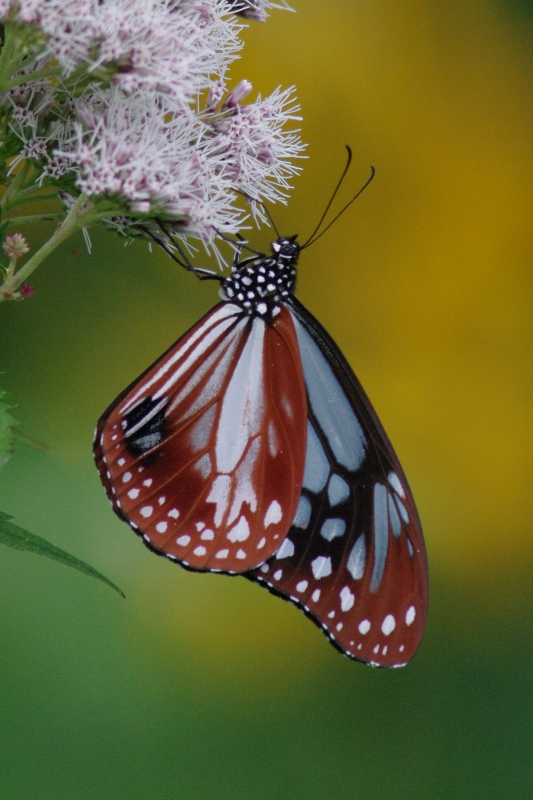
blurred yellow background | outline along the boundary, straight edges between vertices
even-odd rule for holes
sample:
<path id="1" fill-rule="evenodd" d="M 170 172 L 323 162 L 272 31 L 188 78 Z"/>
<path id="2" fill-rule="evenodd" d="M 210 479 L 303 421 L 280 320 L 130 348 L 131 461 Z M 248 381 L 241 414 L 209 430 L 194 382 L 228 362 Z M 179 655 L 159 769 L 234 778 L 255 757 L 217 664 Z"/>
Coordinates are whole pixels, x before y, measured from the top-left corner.
<path id="1" fill-rule="evenodd" d="M 21 304 L 3 304 L 0 313 L 0 365 L 3 387 L 13 392 L 25 433 L 51 445 L 45 454 L 22 442 L 0 479 L 0 507 L 23 526 L 95 565 L 126 591 L 126 602 L 94 581 L 44 560 L 2 548 L 0 555 L 0 758 L 5 800 L 225 798 L 233 800 L 492 798 L 530 798 L 533 781 L 532 403 L 533 3 L 465 0 L 294 0 L 295 14 L 274 11 L 267 24 L 249 26 L 243 57 L 231 71 L 236 81 L 247 76 L 261 94 L 295 83 L 308 157 L 287 208 L 272 209 L 278 228 L 285 233 L 310 234 L 343 168 L 347 143 L 355 155 L 339 204 L 363 184 L 374 164 L 377 178 L 344 216 L 300 260 L 298 295 L 333 335 L 364 384 L 397 450 L 419 506 L 431 561 L 432 595 L 427 634 L 414 662 L 402 671 L 373 671 L 342 658 L 297 610 L 242 580 L 190 574 L 153 555 L 114 517 L 90 460 L 93 424 L 110 401 L 216 301 L 216 287 L 199 282 L 141 242 L 127 247 L 104 231 L 92 230 L 93 255 L 78 251 L 82 238 L 70 241 L 34 274 L 35 296 Z M 25 231 L 34 246 L 51 234 L 46 227 Z M 273 234 L 266 229 L 253 235 L 256 246 L 265 248 Z"/>

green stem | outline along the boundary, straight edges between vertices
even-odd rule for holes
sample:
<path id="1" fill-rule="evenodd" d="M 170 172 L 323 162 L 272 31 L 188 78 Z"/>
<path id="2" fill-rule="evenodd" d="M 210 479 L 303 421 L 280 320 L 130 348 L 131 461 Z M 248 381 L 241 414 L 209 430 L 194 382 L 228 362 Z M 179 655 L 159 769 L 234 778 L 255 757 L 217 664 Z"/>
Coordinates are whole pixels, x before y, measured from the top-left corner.
<path id="1" fill-rule="evenodd" d="M 55 213 L 49 213 L 21 216 L 5 219 L 4 220 L 4 224 L 10 226 L 16 225 L 19 226 L 46 221 L 56 221 L 64 217 L 64 212 L 57 212 Z M 57 195 L 53 196 L 57 198 Z"/>
<path id="2" fill-rule="evenodd" d="M 78 199 L 71 209 L 63 222 L 48 241 L 15 273 L 9 281 L 6 277 L 4 284 L 0 288 L 0 302 L 9 298 L 46 258 L 51 253 L 76 230 L 89 224 L 100 216 L 95 210 L 92 203 L 87 204 L 87 197 L 83 194 Z M 5 292 L 9 297 L 4 297 Z"/>
<path id="3" fill-rule="evenodd" d="M 16 202 L 11 202 L 3 212 L 8 212 L 24 204 L 42 202 L 54 200 L 58 200 L 57 192 L 45 194 L 31 193 L 26 197 L 19 195 L 16 198 Z"/>

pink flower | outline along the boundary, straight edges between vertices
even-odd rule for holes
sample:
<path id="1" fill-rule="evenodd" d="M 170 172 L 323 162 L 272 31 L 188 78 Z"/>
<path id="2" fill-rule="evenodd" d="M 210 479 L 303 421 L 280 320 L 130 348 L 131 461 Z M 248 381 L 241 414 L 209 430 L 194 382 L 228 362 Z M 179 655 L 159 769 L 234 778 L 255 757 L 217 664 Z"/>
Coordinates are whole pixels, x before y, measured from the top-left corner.
<path id="1" fill-rule="evenodd" d="M 34 287 L 29 284 L 25 282 L 24 281 L 21 285 L 19 290 L 21 295 L 24 297 L 29 297 L 34 294 Z"/>
<path id="2" fill-rule="evenodd" d="M 29 247 L 25 238 L 22 234 L 16 233 L 11 236 L 6 237 L 3 247 L 9 259 L 16 260 L 29 251 Z"/>

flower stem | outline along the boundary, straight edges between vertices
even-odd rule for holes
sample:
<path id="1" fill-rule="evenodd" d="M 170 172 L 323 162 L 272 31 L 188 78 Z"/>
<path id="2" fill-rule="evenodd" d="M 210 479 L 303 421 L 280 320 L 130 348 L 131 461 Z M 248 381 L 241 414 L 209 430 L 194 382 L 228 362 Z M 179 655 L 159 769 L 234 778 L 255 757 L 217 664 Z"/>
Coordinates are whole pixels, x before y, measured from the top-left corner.
<path id="1" fill-rule="evenodd" d="M 13 275 L 6 276 L 4 283 L 0 288 L 0 302 L 9 298 L 46 258 L 52 252 L 75 231 L 91 223 L 99 216 L 92 203 L 87 203 L 87 195 L 81 195 L 72 207 L 67 216 L 48 241 Z"/>
<path id="2" fill-rule="evenodd" d="M 48 213 L 13 217 L 4 219 L 4 224 L 14 226 L 12 225 L 20 226 L 28 224 L 44 222 L 45 221 L 58 221 L 64 217 L 64 212 L 57 212 L 53 213 Z"/>

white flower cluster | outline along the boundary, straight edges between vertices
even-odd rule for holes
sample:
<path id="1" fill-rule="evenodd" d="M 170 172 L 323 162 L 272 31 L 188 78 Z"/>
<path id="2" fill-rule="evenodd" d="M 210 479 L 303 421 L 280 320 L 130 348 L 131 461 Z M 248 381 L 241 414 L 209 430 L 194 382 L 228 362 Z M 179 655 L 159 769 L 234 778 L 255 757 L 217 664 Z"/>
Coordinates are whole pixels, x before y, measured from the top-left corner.
<path id="1" fill-rule="evenodd" d="M 224 73 L 242 45 L 239 35 L 242 25 L 234 15 L 264 20 L 267 8 L 277 5 L 266 0 L 11 0 L 0 0 L 0 21 L 26 25 L 42 34 L 37 52 L 26 58 L 17 74 L 19 85 L 9 90 L 10 128 L 22 143 L 16 161 L 29 158 L 36 169 L 40 185 L 52 186 L 108 204 L 111 217 L 132 215 L 131 223 L 144 216 L 171 220 L 179 233 L 195 235 L 208 244 L 218 232 L 236 233 L 244 218 L 236 203 L 239 192 L 254 199 L 284 200 L 289 178 L 299 170 L 291 161 L 304 149 L 296 132 L 284 129 L 288 121 L 299 119 L 291 90 L 275 91 L 271 96 L 244 106 L 242 102 L 252 89 L 245 80 L 228 94 Z M 52 82 L 45 76 L 54 72 Z"/>
<path id="2" fill-rule="evenodd" d="M 267 8 L 277 8 L 287 10 L 292 10 L 285 0 L 280 3 L 270 2 L 266 0 L 227 0 L 234 13 L 238 13 L 245 18 L 263 22 L 267 17 Z"/>

